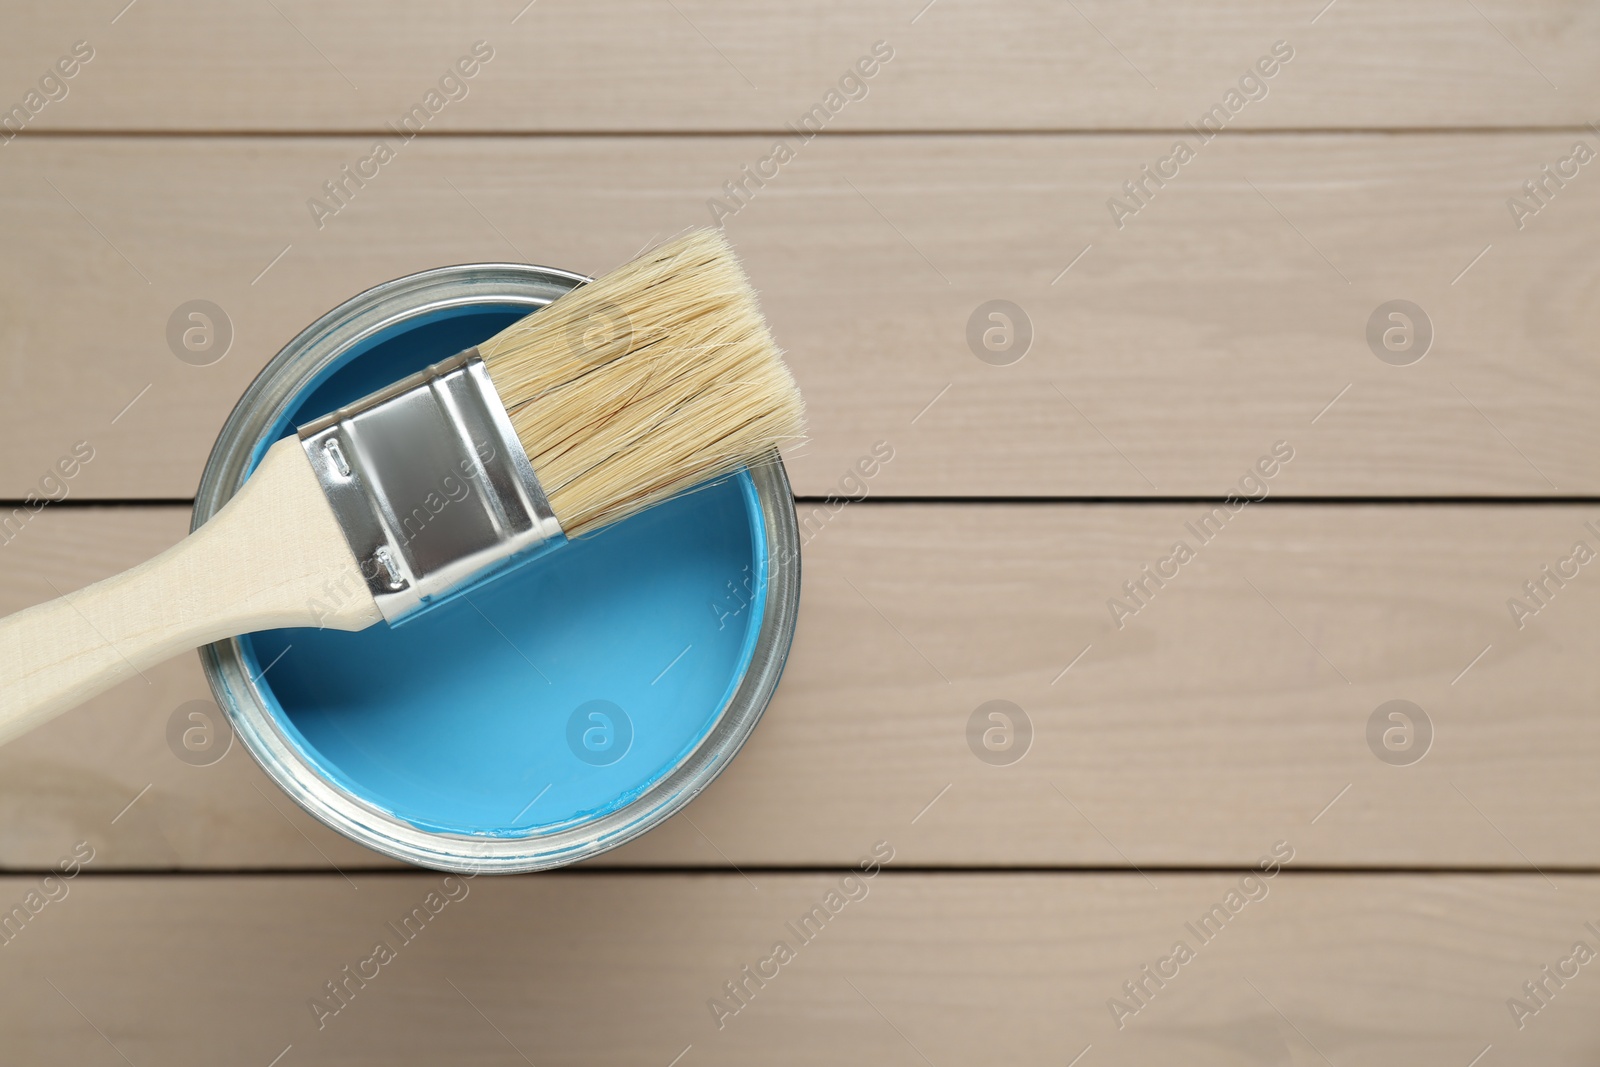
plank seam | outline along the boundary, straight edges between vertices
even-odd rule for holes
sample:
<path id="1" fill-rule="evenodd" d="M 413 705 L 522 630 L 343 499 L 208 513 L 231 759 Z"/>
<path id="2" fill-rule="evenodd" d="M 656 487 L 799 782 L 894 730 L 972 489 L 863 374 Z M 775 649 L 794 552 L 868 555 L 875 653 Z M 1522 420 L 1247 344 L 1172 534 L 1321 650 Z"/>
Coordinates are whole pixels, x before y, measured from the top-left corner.
<path id="1" fill-rule="evenodd" d="M 10 139 L 119 139 L 155 138 L 178 139 L 269 138 L 342 139 L 392 136 L 394 131 L 383 128 L 295 129 L 216 129 L 194 130 L 149 128 L 120 129 L 93 127 L 80 129 L 25 129 L 15 132 Z M 1581 123 L 1464 126 L 1268 127 L 1223 130 L 1213 135 L 1217 139 L 1281 136 L 1445 136 L 1538 133 L 1590 133 L 1594 127 Z M 926 127 L 891 129 L 822 130 L 813 135 L 814 139 L 876 137 L 882 138 L 947 136 L 968 138 L 1178 136 L 1193 133 L 1186 127 L 1084 127 L 948 128 Z M 414 135 L 416 140 L 485 139 L 717 138 L 721 139 L 786 136 L 793 132 L 785 129 L 756 127 L 731 129 L 507 130 L 421 131 Z"/>
<path id="2" fill-rule="evenodd" d="M 1020 505 L 1043 506 L 1221 506 L 1229 502 L 1225 496 L 1181 495 L 1120 496 L 1110 495 L 876 495 L 848 502 L 853 506 L 904 506 L 927 505 L 984 506 Z M 1278 494 L 1253 502 L 1253 507 L 1310 506 L 1351 506 L 1586 507 L 1600 505 L 1600 495 L 1439 495 L 1417 496 L 1381 495 L 1333 495 L 1315 496 Z M 51 503 L 48 510 L 193 508 L 193 499 L 180 497 L 150 497 L 146 498 L 73 498 Z M 836 504 L 846 498 L 823 495 L 796 495 L 793 500 L 798 507 Z M 0 510 L 29 506 L 25 500 L 0 498 Z"/>
<path id="3" fill-rule="evenodd" d="M 986 866 L 964 865 L 896 865 L 881 872 L 892 877 L 981 875 L 986 876 L 1041 875 L 1084 876 L 1109 875 L 1139 878 L 1146 874 L 1189 875 L 1235 875 L 1259 872 L 1255 865 L 1176 865 L 1131 867 L 1051 865 Z M 439 872 L 415 868 L 345 866 L 339 869 L 300 867 L 249 868 L 85 868 L 76 876 L 81 879 L 124 878 L 241 878 L 378 876 L 395 877 L 437 877 Z M 1382 866 L 1374 865 L 1294 865 L 1279 872 L 1284 877 L 1330 876 L 1373 877 L 1408 876 L 1541 877 L 1541 871 L 1550 875 L 1600 876 L 1600 865 L 1544 866 L 1540 869 L 1500 865 Z M 680 866 L 593 866 L 560 868 L 524 876 L 576 878 L 620 876 L 641 877 L 703 876 L 734 879 L 750 875 L 805 875 L 832 876 L 857 870 L 852 864 L 808 865 L 742 865 L 737 871 L 722 867 Z M 0 868 L 0 877 L 37 878 L 60 873 L 54 868 Z"/>

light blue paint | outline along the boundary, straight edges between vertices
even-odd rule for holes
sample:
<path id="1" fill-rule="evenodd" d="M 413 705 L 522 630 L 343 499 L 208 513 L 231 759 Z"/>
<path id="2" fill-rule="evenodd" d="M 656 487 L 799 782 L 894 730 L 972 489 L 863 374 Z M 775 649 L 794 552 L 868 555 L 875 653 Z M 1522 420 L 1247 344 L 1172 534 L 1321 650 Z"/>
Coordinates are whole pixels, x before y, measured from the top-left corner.
<path id="1" fill-rule="evenodd" d="M 289 739 L 322 774 L 355 797 L 428 831 L 519 837 L 571 826 L 621 807 L 668 774 L 695 749 L 716 722 L 750 663 L 766 597 L 765 531 L 754 482 L 742 473 L 561 547 L 393 629 L 382 623 L 360 633 L 291 628 L 242 637 L 244 660 Z M 491 336 L 525 312 L 500 306 L 448 311 L 419 326 L 398 327 L 353 351 L 312 386 L 256 453 L 297 426 Z M 620 759 L 608 748 L 604 720 L 588 718 L 571 731 L 585 760 L 567 742 L 573 712 L 597 700 L 620 707 L 632 724 L 632 741 Z"/>

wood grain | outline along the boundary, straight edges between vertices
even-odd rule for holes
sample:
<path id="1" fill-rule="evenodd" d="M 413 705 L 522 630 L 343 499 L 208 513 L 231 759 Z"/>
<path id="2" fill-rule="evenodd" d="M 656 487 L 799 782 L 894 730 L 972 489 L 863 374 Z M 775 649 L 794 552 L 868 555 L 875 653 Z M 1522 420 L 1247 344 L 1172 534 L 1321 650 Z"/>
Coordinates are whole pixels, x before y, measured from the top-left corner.
<path id="1" fill-rule="evenodd" d="M 841 874 L 691 876 L 540 875 L 449 884 L 432 874 L 243 878 L 76 877 L 4 946 L 9 990 L 0 1014 L 9 1055 L 30 1064 L 247 1062 L 397 1064 L 763 1063 L 812 1064 L 850 1058 L 885 1064 L 1064 1064 L 1088 1050 L 1084 1064 L 1468 1063 L 1488 1046 L 1502 1063 L 1591 1064 L 1600 984 L 1582 967 L 1519 1030 L 1506 1003 L 1584 942 L 1593 950 L 1600 885 L 1594 877 L 1335 876 L 1286 873 L 1248 887 L 1258 899 L 1242 905 L 1208 944 L 1187 930 L 1239 888 L 1241 875 L 1159 875 L 1153 888 L 1135 875 L 898 875 L 892 868 L 844 886 L 854 895 L 804 943 L 788 927 L 841 889 Z M 1119 1030 L 1107 1004 L 1183 940 L 1195 953 Z M 709 1002 L 783 940 L 795 953 L 718 1029 Z M 309 1004 L 331 981 L 349 980 L 347 1002 L 318 1021 Z M 439 909 L 406 943 L 391 928 L 433 893 Z M 0 902 L 19 901 L 38 881 L 0 878 Z M 387 964 L 365 964 L 381 939 L 394 953 Z"/>
<path id="2" fill-rule="evenodd" d="M 1518 231 L 1505 204 L 1520 184 L 1569 151 L 1577 134 L 1251 135 L 1213 141 L 1119 231 L 1105 202 L 1172 145 L 1170 136 L 856 137 L 813 141 L 727 224 L 808 398 L 814 439 L 791 464 L 798 493 L 832 493 L 878 440 L 897 453 L 872 486 L 874 493 L 942 495 L 1219 495 L 1276 439 L 1302 449 L 1282 491 L 1308 495 L 1565 494 L 1600 492 L 1597 335 L 1600 274 L 1586 236 L 1600 226 L 1600 180 L 1584 168 Z M 99 455 L 70 486 L 81 497 L 181 498 L 192 494 L 209 447 L 236 397 L 275 350 L 330 306 L 376 282 L 447 262 L 524 259 L 595 273 L 633 256 L 645 242 L 709 220 L 707 199 L 770 145 L 760 138 L 595 138 L 439 140 L 411 143 L 319 231 L 305 204 L 338 169 L 371 150 L 361 139 L 90 139 L 20 141 L 9 148 L 0 191 L 14 207 L 0 285 L 0 499 L 23 497 L 75 441 L 90 440 Z M 1380 305 L 1399 297 L 1422 305 L 1436 338 L 1420 363 L 1392 367 L 1368 350 L 1367 322 Z M 197 297 L 220 303 L 233 324 L 232 348 L 219 363 L 193 367 L 168 349 L 168 318 Z M 1011 366 L 989 366 L 968 347 L 968 319 L 993 298 L 1016 302 L 1033 322 L 1032 350 Z"/>
<path id="3" fill-rule="evenodd" d="M 78 39 L 90 42 L 96 56 L 70 83 L 67 98 L 45 106 L 31 126 L 51 130 L 370 130 L 399 119 L 477 40 L 487 42 L 495 56 L 429 126 L 444 131 L 637 131 L 777 130 L 815 105 L 877 40 L 893 45 L 895 57 L 831 123 L 837 129 L 937 130 L 1178 128 L 1212 106 L 1279 39 L 1292 44 L 1296 58 L 1271 84 L 1272 94 L 1240 112 L 1237 125 L 1253 128 L 1574 125 L 1592 121 L 1600 84 L 1591 59 L 1600 43 L 1600 17 L 1580 0 L 1385 3 L 1369 0 L 1283 5 L 1261 0 L 1208 0 L 1198 3 L 1025 0 L 1002 7 L 950 3 L 810 0 L 775 9 L 756 0 L 722 4 L 628 0 L 577 5 L 519 0 L 470 5 L 365 2 L 331 7 L 304 0 L 218 6 L 197 0 L 124 7 L 126 0 L 99 0 L 93 5 L 9 10 L 0 56 L 15 101 Z"/>
<path id="4" fill-rule="evenodd" d="M 9 209 L 0 273 L 0 501 L 0 614 L 147 560 L 187 531 L 186 506 L 75 507 L 86 500 L 188 500 L 226 413 L 271 354 L 330 306 L 380 281 L 449 262 L 526 260 L 598 274 L 679 229 L 721 220 L 742 253 L 808 398 L 814 438 L 789 460 L 798 493 L 870 495 L 841 510 L 806 504 L 805 608 L 784 685 L 742 756 L 682 815 L 584 870 L 448 884 L 343 840 L 292 805 L 236 743 L 213 765 L 184 763 L 167 739 L 211 698 L 194 657 L 161 665 L 0 751 L 0 1060 L 31 1064 L 804 1063 L 1593 1064 L 1600 981 L 1581 972 L 1520 1025 L 1509 1005 L 1582 942 L 1600 949 L 1598 578 L 1545 576 L 1600 534 L 1593 504 L 1408 505 L 1427 496 L 1600 495 L 1596 164 L 1555 185 L 1540 170 L 1600 140 L 1600 10 L 1579 0 L 1017 1 L 1011 3 L 656 0 L 230 4 L 94 2 L 9 7 L 0 44 L 0 194 Z M 709 1005 L 880 841 L 895 859 L 735 1015 L 719 1027 Z M 1436 337 L 1420 363 L 1394 367 L 1369 350 L 1368 319 L 1397 298 L 1422 305 Z M 990 366 L 967 337 L 991 300 L 1019 305 L 1034 337 L 1020 362 Z M 1279 442 L 1295 454 L 1265 481 L 1273 500 L 1226 514 L 1132 498 L 1229 494 Z M 222 305 L 232 344 L 182 361 L 168 336 L 179 307 L 200 298 Z M 1280 40 L 1295 53 L 1212 141 L 1187 133 Z M 1275 846 L 1295 858 L 1204 945 L 1191 929 Z M 879 40 L 894 53 L 812 141 L 789 133 Z M 1120 1028 L 1109 1003 L 1182 938 L 1198 953 Z M 493 52 L 407 143 L 390 132 L 478 41 Z M 383 938 L 398 955 L 320 1027 L 310 1004 Z M 1033 731 L 1022 759 L 979 758 L 988 701 L 1012 702 Z M 320 224 L 310 202 L 381 137 L 398 153 Z M 17 136 L 3 126 L 76 41 L 95 54 Z M 1383 747 L 1388 701 L 1414 701 L 1433 733 L 1419 762 Z M 903 504 L 905 497 L 1130 497 L 1126 504 Z M 725 197 L 783 136 L 796 154 L 745 203 Z M 404 944 L 389 926 L 444 891 L 461 896 Z M 1163 186 L 1143 177 L 1183 136 L 1197 151 Z M 1279 504 L 1287 495 L 1398 498 L 1387 506 Z M 1159 584 L 1145 577 L 1182 539 L 1197 551 Z M 874 447 L 895 455 L 863 488 L 850 471 Z M 1538 178 L 1546 203 L 1519 220 L 1509 200 Z M 44 874 L 76 849 L 94 859 L 67 882 Z M 96 457 L 65 481 L 51 473 L 81 444 Z M 30 493 L 75 503 L 17 511 Z M 1149 202 L 1111 200 L 1141 178 Z"/>
<path id="5" fill-rule="evenodd" d="M 1600 786 L 1589 770 L 1600 756 L 1600 677 L 1588 652 L 1600 637 L 1600 585 L 1585 567 L 1518 628 L 1506 602 L 1569 554 L 1578 539 L 1597 547 L 1600 512 L 1585 507 L 1338 507 L 1261 504 L 1243 508 L 1204 546 L 1188 528 L 1207 513 L 1194 506 L 933 506 L 861 504 L 844 508 L 807 545 L 801 626 L 779 694 L 744 752 L 682 817 L 605 858 L 606 863 L 708 867 L 848 863 L 866 832 L 900 841 L 902 862 L 921 865 L 1148 867 L 1248 863 L 1272 839 L 1293 838 L 1306 864 L 1542 869 L 1600 865 Z M 196 661 L 184 659 L 130 683 L 0 750 L 0 861 L 12 869 L 48 866 L 63 840 L 90 839 L 108 868 L 354 868 L 383 862 L 294 810 L 238 748 L 211 767 L 180 763 L 166 742 L 169 720 L 185 703 L 209 697 Z M 181 509 L 48 510 L 0 553 L 3 607 L 11 610 L 125 565 L 182 535 Z M 1030 719 L 1034 737 L 1022 760 L 1002 767 L 981 762 L 967 740 L 973 712 L 989 700 L 1013 701 Z M 1396 698 L 1420 705 L 1433 731 L 1431 749 L 1414 765 L 1385 764 L 1368 744 L 1369 718 Z M 1183 539 L 1197 554 L 1119 630 L 1106 603 Z"/>

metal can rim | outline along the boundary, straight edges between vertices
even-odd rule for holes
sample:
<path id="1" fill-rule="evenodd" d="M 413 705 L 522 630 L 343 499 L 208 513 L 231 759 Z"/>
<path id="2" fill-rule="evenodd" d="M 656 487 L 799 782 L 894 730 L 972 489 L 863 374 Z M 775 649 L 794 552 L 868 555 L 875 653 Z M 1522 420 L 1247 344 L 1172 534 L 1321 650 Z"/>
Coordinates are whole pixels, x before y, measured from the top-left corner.
<path id="1" fill-rule="evenodd" d="M 342 790 L 318 774 L 283 733 L 246 664 L 237 638 L 201 648 L 202 666 L 214 696 L 252 756 L 285 793 L 311 815 L 347 837 L 388 856 L 428 868 L 464 873 L 519 873 L 570 864 L 608 850 L 642 834 L 681 809 L 724 769 L 749 737 L 776 689 L 794 635 L 799 601 L 800 545 L 792 492 L 781 458 L 775 453 L 749 468 L 765 522 L 768 594 L 751 661 L 709 733 L 687 758 L 625 806 L 576 826 L 526 838 L 427 832 Z M 524 264 L 480 263 L 435 268 L 376 285 L 321 316 L 281 349 L 249 386 L 225 422 L 206 464 L 195 500 L 192 528 L 198 528 L 241 487 L 265 434 L 317 378 L 356 345 L 407 320 L 446 309 L 487 303 L 538 308 L 591 279 L 573 272 Z"/>

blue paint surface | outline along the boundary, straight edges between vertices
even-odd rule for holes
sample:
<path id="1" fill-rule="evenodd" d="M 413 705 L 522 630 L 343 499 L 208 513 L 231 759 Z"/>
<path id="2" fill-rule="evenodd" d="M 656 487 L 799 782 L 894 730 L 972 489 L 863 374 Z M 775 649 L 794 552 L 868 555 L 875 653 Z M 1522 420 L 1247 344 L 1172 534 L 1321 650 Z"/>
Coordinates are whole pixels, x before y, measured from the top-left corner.
<path id="1" fill-rule="evenodd" d="M 348 792 L 427 831 L 522 837 L 567 827 L 620 808 L 667 774 L 694 750 L 718 719 L 750 662 L 765 602 L 765 531 L 753 481 L 743 473 L 560 547 L 395 629 L 381 623 L 358 634 L 304 628 L 269 631 L 241 638 L 245 661 L 290 739 L 323 775 Z M 268 440 L 280 438 L 299 425 L 491 336 L 525 312 L 482 306 L 449 312 L 420 326 L 401 327 L 355 350 L 312 387 Z"/>

